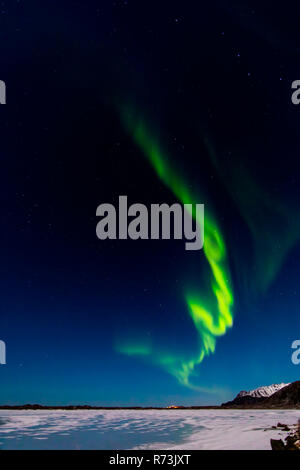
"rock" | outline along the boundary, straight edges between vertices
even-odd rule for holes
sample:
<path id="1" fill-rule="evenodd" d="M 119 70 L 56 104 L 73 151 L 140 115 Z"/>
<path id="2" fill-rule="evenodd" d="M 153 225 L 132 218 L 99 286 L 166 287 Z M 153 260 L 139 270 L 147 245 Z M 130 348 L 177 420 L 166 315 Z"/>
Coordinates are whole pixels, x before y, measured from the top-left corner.
<path id="1" fill-rule="evenodd" d="M 284 431 L 290 431 L 290 429 L 288 425 L 280 423 L 278 423 L 277 426 L 277 428 L 280 428 Z"/>
<path id="2" fill-rule="evenodd" d="M 281 439 L 279 440 L 271 439 L 271 446 L 272 450 L 300 450 L 300 419 L 297 425 L 291 430 L 290 427 L 285 424 L 278 423 L 277 425 L 277 429 L 280 428 L 278 429 L 289 431 L 289 435 L 285 438 L 285 444 Z"/>
<path id="3" fill-rule="evenodd" d="M 300 440 L 298 440 L 288 443 L 287 444 L 285 448 L 287 450 L 300 450 Z"/>
<path id="4" fill-rule="evenodd" d="M 283 441 L 280 439 L 281 440 L 271 439 L 271 446 L 272 450 L 278 451 L 279 450 L 285 450 L 285 446 Z"/>

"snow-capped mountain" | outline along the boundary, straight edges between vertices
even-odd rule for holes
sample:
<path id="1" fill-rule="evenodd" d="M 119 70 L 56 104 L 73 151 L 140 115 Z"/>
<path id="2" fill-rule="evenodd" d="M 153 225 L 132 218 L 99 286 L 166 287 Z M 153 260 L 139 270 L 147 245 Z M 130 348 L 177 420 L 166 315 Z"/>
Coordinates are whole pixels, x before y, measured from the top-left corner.
<path id="1" fill-rule="evenodd" d="M 274 384 L 267 386 L 263 386 L 253 390 L 249 391 L 242 391 L 238 394 L 236 398 L 244 397 L 246 396 L 250 396 L 258 398 L 262 398 L 269 397 L 278 391 L 287 386 L 291 384 L 287 383 L 282 383 L 280 384 Z"/>
<path id="2" fill-rule="evenodd" d="M 241 392 L 231 401 L 222 404 L 221 406 L 225 408 L 256 409 L 300 409 L 300 380 L 289 384 L 282 383 L 280 384 L 275 384 L 268 386 L 260 387 L 254 390 Z"/>

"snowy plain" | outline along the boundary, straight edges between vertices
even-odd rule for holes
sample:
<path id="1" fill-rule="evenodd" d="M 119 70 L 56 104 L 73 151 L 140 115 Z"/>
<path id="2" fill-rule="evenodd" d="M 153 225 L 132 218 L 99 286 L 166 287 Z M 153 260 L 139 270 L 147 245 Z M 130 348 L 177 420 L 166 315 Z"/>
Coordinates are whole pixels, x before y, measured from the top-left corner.
<path id="1" fill-rule="evenodd" d="M 300 417 L 300 410 L 177 410 L 173 410 L 73 410 L 67 411 L 55 410 L 0 410 L 0 449 L 163 449 L 167 450 L 178 449 L 209 449 L 270 449 L 270 438 L 284 438 L 287 432 L 271 428 L 279 422 L 291 425 L 296 424 Z"/>

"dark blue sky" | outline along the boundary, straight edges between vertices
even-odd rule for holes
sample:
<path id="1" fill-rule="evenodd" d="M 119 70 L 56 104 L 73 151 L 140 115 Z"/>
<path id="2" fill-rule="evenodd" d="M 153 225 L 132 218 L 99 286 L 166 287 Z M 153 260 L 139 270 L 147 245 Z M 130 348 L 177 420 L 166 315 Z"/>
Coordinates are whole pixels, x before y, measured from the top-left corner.
<path id="1" fill-rule="evenodd" d="M 299 305 L 300 228 L 299 214 L 299 151 L 298 126 L 300 109 L 291 104 L 291 82 L 299 78 L 299 36 L 295 14 L 255 2 L 211 2 L 211 6 L 168 1 L 159 6 L 151 2 L 63 1 L 59 2 L 15 1 L 3 1 L 0 49 L 1 79 L 7 83 L 7 105 L 0 107 L 2 222 L 0 339 L 7 343 L 7 365 L 0 367 L 0 404 L 16 403 L 122 405 L 214 404 L 230 399 L 238 390 L 299 379 L 299 368 L 291 363 L 291 344 L 300 334 Z M 101 241 L 96 238 L 96 207 L 103 202 L 117 204 L 119 195 L 127 195 L 131 203 L 175 203 L 175 197 L 157 176 L 121 123 L 116 103 L 129 102 L 146 118 L 166 148 L 171 161 L 181 168 L 191 187 L 205 196 L 200 202 L 213 207 L 226 242 L 235 299 L 233 328 L 217 340 L 216 352 L 204 360 L 193 379 L 195 386 L 213 390 L 210 394 L 182 386 L 172 375 L 148 361 L 119 354 L 114 345 L 123 336 L 147 338 L 170 354 L 194 354 L 198 340 L 182 295 L 188 282 L 201 286 L 203 275 L 198 273 L 205 254 L 185 252 L 181 241 Z M 207 141 L 213 147 L 215 158 L 208 152 Z"/>

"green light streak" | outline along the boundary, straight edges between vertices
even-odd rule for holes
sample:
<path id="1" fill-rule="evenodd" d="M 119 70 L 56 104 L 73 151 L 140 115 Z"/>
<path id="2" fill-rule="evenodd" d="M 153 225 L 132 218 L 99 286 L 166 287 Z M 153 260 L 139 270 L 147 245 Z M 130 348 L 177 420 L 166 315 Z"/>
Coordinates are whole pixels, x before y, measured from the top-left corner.
<path id="1" fill-rule="evenodd" d="M 117 352 L 128 355 L 128 356 L 137 355 L 147 356 L 151 353 L 151 349 L 149 346 L 141 344 L 141 345 L 136 344 L 128 345 L 129 344 L 122 345 L 120 342 L 116 348 Z"/>
<path id="2" fill-rule="evenodd" d="M 299 211 L 293 200 L 288 201 L 278 197 L 274 191 L 267 190 L 266 186 L 259 182 L 258 176 L 255 177 L 246 158 L 241 159 L 239 154 L 229 163 L 219 157 L 211 142 L 207 138 L 206 142 L 207 152 L 219 175 L 221 181 L 239 210 L 249 229 L 252 239 L 252 265 L 238 262 L 241 258 L 240 253 L 236 263 L 240 269 L 239 276 L 241 280 L 243 277 L 248 292 L 252 298 L 265 292 L 275 280 L 285 260 L 292 249 L 300 239 Z M 255 267 L 255 276 L 253 276 L 253 268 L 249 270 L 249 265 Z"/>
<path id="3" fill-rule="evenodd" d="M 210 293 L 188 292 L 184 292 L 189 314 L 198 333 L 199 349 L 196 355 L 189 360 L 162 352 L 136 347 L 132 344 L 117 346 L 117 350 L 128 355 L 147 355 L 150 361 L 161 366 L 169 373 L 176 377 L 181 384 L 195 388 L 190 382 L 190 377 L 196 366 L 202 362 L 204 358 L 215 351 L 217 337 L 224 335 L 233 323 L 233 297 L 225 243 L 221 232 L 211 212 L 206 207 L 205 212 L 204 243 L 204 254 L 210 269 Z M 195 204 L 200 202 L 199 198 L 190 190 L 188 186 L 170 164 L 160 147 L 148 130 L 142 120 L 133 118 L 133 114 L 127 111 L 122 116 L 124 124 L 128 131 L 144 154 L 161 180 L 173 193 L 182 204 Z"/>

